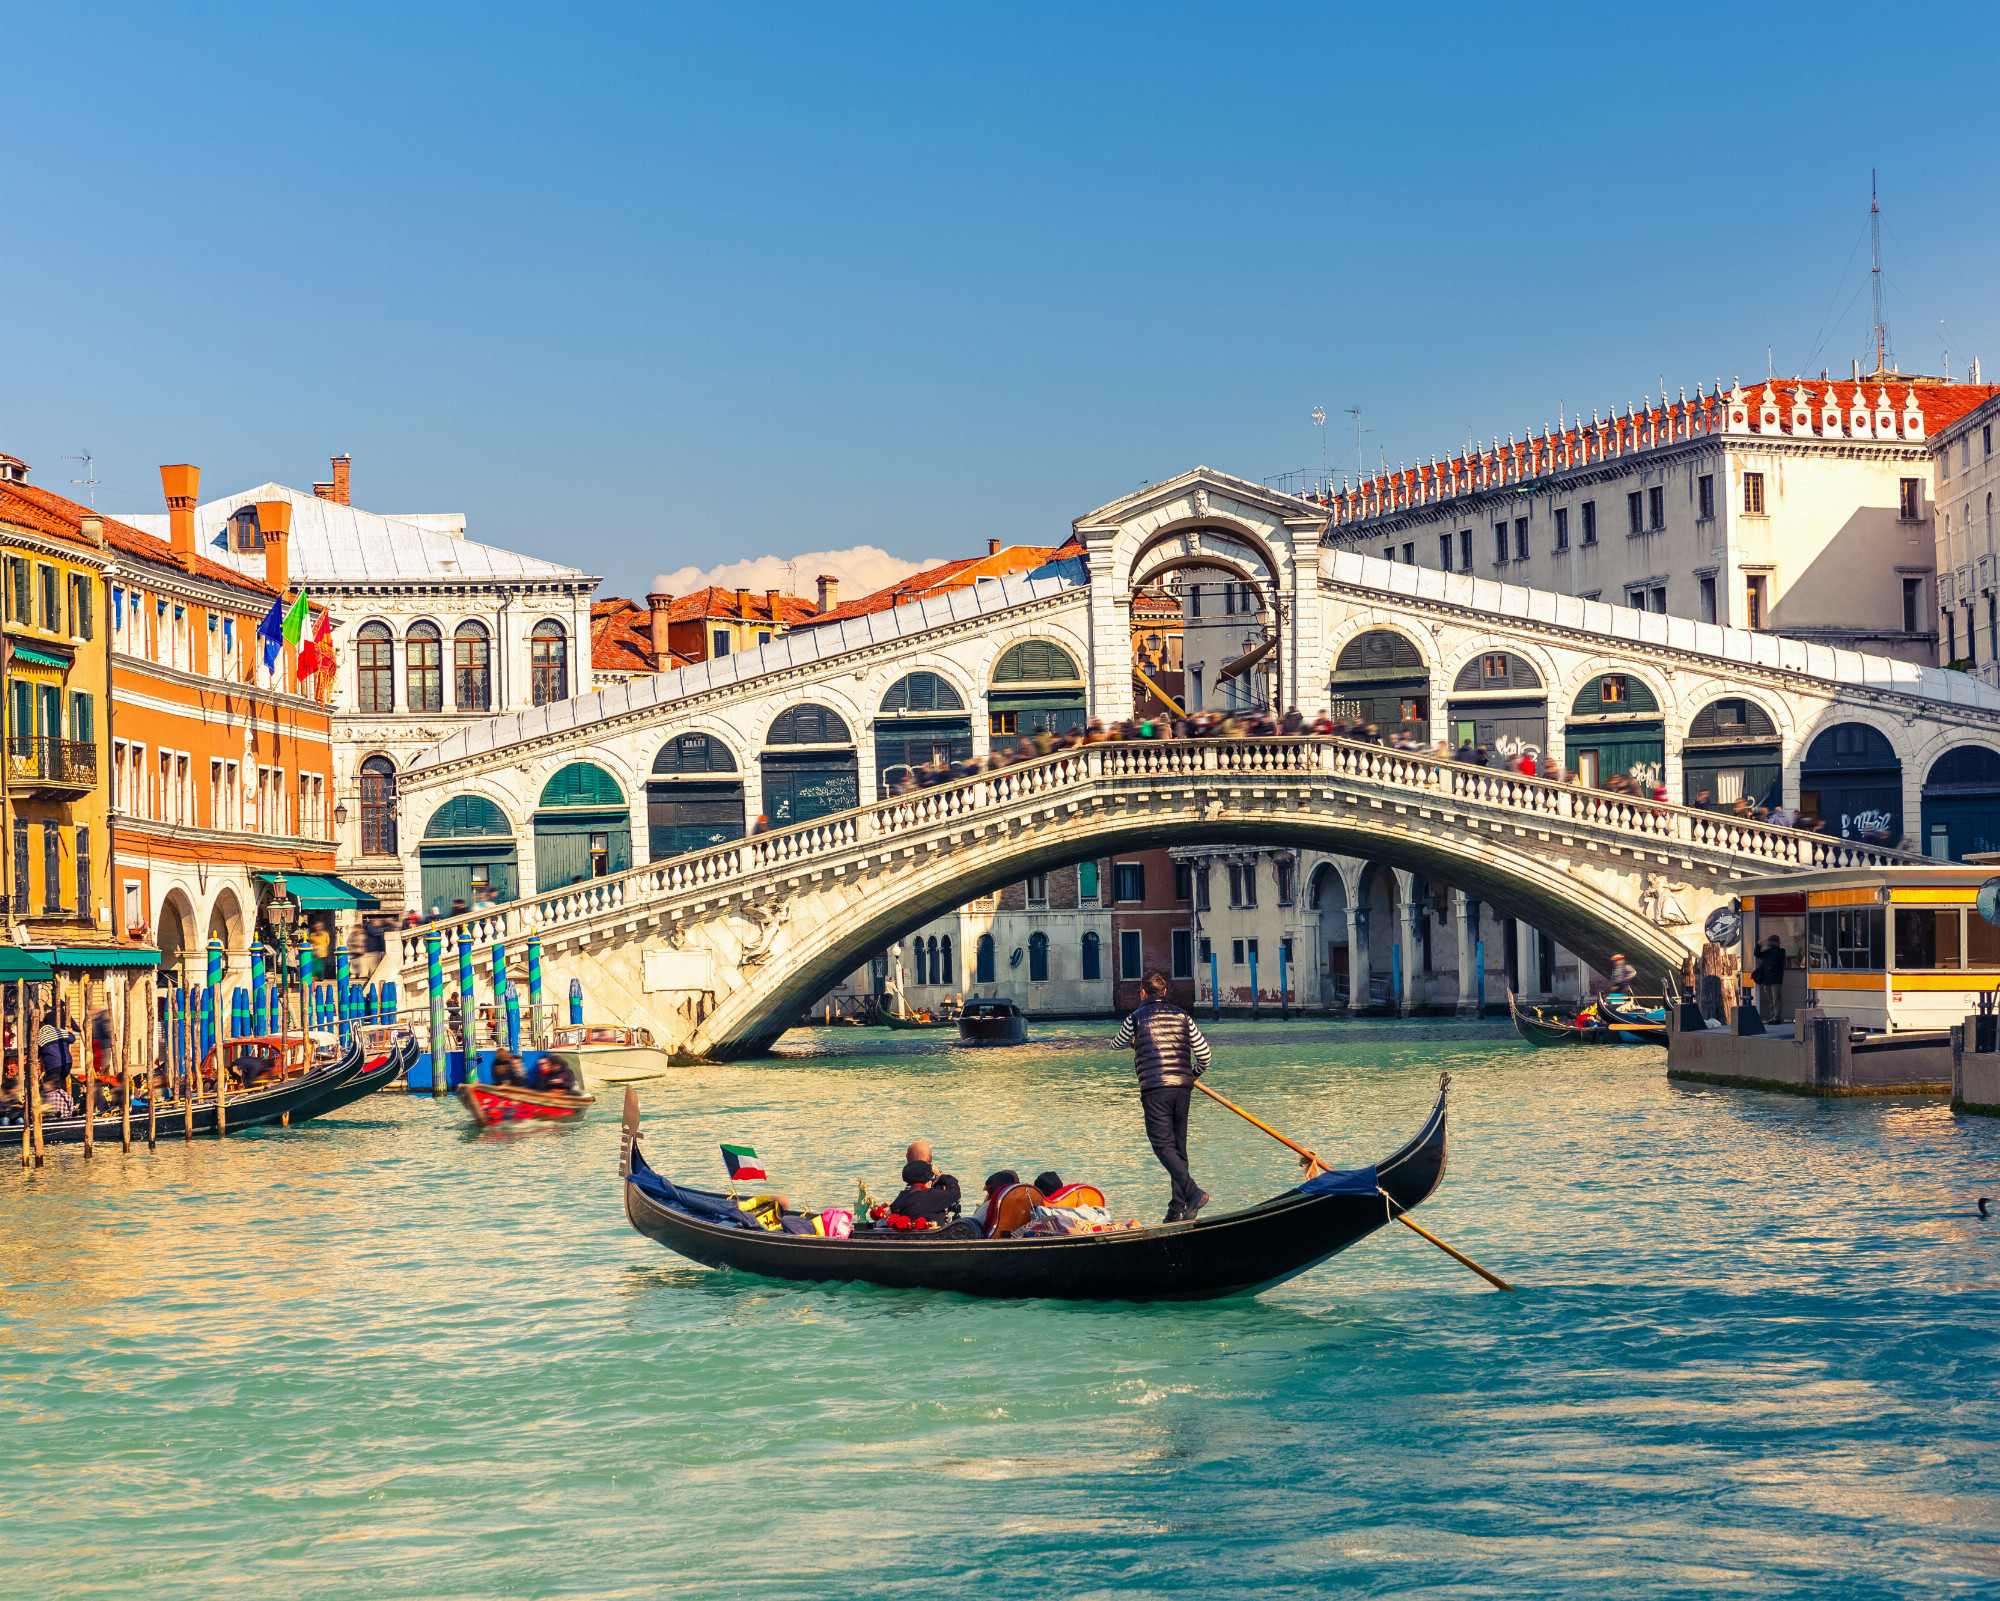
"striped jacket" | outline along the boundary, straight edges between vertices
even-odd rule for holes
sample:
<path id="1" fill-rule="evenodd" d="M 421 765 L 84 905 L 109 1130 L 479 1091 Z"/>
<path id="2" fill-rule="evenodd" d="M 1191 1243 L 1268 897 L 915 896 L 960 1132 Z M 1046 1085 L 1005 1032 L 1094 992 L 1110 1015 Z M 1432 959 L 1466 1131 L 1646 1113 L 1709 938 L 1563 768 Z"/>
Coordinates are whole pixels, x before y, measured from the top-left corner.
<path id="1" fill-rule="evenodd" d="M 1210 1064 L 1211 1048 L 1188 1014 L 1168 1001 L 1149 998 L 1127 1017 L 1115 1041 L 1117 1047 L 1135 1049 L 1135 1070 L 1142 1090 L 1191 1085 Z"/>

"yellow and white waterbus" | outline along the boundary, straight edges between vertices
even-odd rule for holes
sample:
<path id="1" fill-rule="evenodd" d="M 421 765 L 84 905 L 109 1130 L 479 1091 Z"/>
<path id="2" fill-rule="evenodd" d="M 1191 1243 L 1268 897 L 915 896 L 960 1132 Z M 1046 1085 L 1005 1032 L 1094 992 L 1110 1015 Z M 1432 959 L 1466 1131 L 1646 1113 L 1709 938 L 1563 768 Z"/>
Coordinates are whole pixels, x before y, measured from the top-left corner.
<path id="1" fill-rule="evenodd" d="M 1845 1015 L 1856 1028 L 1882 1033 L 1946 1031 L 1977 1009 L 1980 995 L 2000 989 L 2000 929 L 1982 918 L 1977 906 L 1981 885 L 1996 876 L 1996 867 L 1967 862 L 1846 869 L 1748 881 L 1739 886 L 1743 916 L 1741 959 L 1747 975 L 1763 937 L 1775 931 L 1793 959 L 1801 955 L 1809 1000 L 1828 1015 Z"/>

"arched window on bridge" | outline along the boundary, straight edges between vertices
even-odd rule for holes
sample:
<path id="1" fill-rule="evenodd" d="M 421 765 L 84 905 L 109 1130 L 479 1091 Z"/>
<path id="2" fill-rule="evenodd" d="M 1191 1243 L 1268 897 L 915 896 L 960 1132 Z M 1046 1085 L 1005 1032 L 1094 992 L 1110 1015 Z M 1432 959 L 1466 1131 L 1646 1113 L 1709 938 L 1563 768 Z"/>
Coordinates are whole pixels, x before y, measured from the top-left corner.
<path id="1" fill-rule="evenodd" d="M 684 733 L 669 740 L 657 754 L 648 783 L 649 861 L 657 861 L 745 836 L 745 790 L 732 752 L 718 737 L 703 733 Z"/>
<path id="2" fill-rule="evenodd" d="M 810 702 L 782 711 L 770 726 L 760 760 L 763 782 L 763 811 L 776 829 L 851 809 L 859 804 L 857 751 L 848 724 L 834 709 Z"/>
<path id="3" fill-rule="evenodd" d="M 1824 819 L 1829 833 L 1851 840 L 1899 845 L 1903 838 L 1901 761 L 1887 737 L 1870 725 L 1852 721 L 1825 729 L 1812 740 L 1801 763 L 1800 811 L 1803 819 Z"/>
<path id="4" fill-rule="evenodd" d="M 1564 766 L 1578 774 L 1578 782 L 1586 787 L 1609 788 L 1614 776 L 1650 789 L 1661 781 L 1664 770 L 1664 726 L 1658 701 L 1647 684 L 1635 674 L 1606 672 L 1588 680 L 1574 701 L 1565 734 Z"/>
<path id="5" fill-rule="evenodd" d="M 968 761 L 972 753 L 972 727 L 962 696 L 948 680 L 933 672 L 919 671 L 899 679 L 884 695 L 874 726 L 878 780 L 878 797 L 887 797 L 892 769 L 916 769 L 932 761 L 947 763 Z"/>
<path id="6" fill-rule="evenodd" d="M 996 980 L 995 941 L 990 933 L 981 935 L 976 943 L 975 984 L 993 984 Z"/>
<path id="7" fill-rule="evenodd" d="M 996 662 L 988 695 L 990 738 L 1006 744 L 1041 729 L 1056 733 L 1085 726 L 1087 719 L 1084 683 L 1076 662 L 1062 647 L 1044 640 L 1024 640 L 1009 648 Z"/>
<path id="8" fill-rule="evenodd" d="M 424 912 L 448 916 L 456 900 L 470 907 L 489 901 L 510 902 L 518 896 L 517 849 L 509 819 L 496 803 L 482 796 L 466 794 L 449 799 L 430 820 L 418 849 Z"/>
<path id="9" fill-rule="evenodd" d="M 1987 746 L 1964 745 L 1952 749 L 1931 766 L 1922 793 L 1923 842 L 1925 853 L 1938 860 L 1961 860 L 1970 852 L 2000 851 L 2000 753 Z"/>
<path id="10" fill-rule="evenodd" d="M 1748 807 L 1778 806 L 1782 791 L 1782 749 L 1779 731 L 1771 715 L 1753 700 L 1738 696 L 1712 702 L 1693 717 L 1682 751 L 1685 804 L 1713 810 L 1734 810 L 1739 799 Z"/>
<path id="11" fill-rule="evenodd" d="M 1410 732 L 1422 743 L 1430 743 L 1430 682 L 1424 657 L 1409 639 L 1392 629 L 1374 629 L 1357 636 L 1341 649 L 1329 686 L 1330 714 L 1337 722 L 1375 724 L 1383 738 Z"/>
<path id="12" fill-rule="evenodd" d="M 1485 747 L 1494 766 L 1518 763 L 1524 755 L 1533 757 L 1538 774 L 1547 768 L 1547 707 L 1543 683 L 1535 667 L 1517 652 L 1484 650 L 1461 667 L 1453 682 L 1444 737 L 1454 750 L 1466 746 Z"/>
<path id="13" fill-rule="evenodd" d="M 1098 981 L 1101 977 L 1100 937 L 1095 931 L 1086 931 L 1081 938 L 1081 976 L 1084 981 Z"/>
<path id="14" fill-rule="evenodd" d="M 1029 977 L 1031 982 L 1041 982 L 1049 979 L 1049 940 L 1045 933 L 1038 931 L 1030 935 L 1028 943 L 1028 957 Z"/>
<path id="15" fill-rule="evenodd" d="M 573 762 L 558 770 L 544 786 L 534 817 L 538 892 L 547 892 L 583 880 L 620 873 L 631 867 L 630 815 L 622 789 L 610 773 L 590 762 Z"/>

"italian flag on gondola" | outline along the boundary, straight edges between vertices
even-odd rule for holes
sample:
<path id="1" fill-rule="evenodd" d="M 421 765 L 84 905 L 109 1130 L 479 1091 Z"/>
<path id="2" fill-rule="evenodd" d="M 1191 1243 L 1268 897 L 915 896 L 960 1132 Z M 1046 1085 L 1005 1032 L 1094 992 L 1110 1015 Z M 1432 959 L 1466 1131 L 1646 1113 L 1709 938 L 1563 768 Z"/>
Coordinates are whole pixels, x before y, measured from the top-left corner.
<path id="1" fill-rule="evenodd" d="M 724 1144 L 720 1147 L 731 1181 L 763 1181 L 767 1179 L 767 1174 L 754 1149 L 746 1146 Z"/>

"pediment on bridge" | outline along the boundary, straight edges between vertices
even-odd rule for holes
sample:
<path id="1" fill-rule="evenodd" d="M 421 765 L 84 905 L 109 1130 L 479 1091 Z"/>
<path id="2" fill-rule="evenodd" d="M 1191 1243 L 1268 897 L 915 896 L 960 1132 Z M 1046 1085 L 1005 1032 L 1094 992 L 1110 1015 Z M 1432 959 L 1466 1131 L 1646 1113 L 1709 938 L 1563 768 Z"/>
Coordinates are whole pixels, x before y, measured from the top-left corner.
<path id="1" fill-rule="evenodd" d="M 1092 552 L 1092 569 L 1119 590 L 1144 581 L 1163 567 L 1181 563 L 1205 549 L 1222 558 L 1225 566 L 1255 580 L 1285 582 L 1285 568 L 1316 566 L 1318 542 L 1329 518 L 1325 507 L 1203 466 L 1120 498 L 1075 521 L 1076 534 Z"/>

